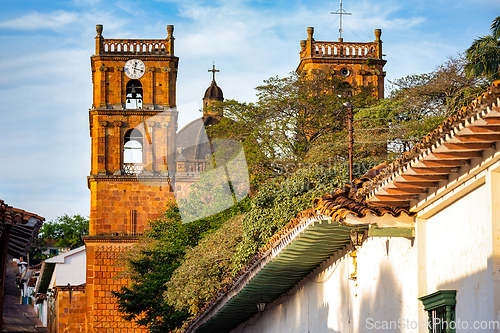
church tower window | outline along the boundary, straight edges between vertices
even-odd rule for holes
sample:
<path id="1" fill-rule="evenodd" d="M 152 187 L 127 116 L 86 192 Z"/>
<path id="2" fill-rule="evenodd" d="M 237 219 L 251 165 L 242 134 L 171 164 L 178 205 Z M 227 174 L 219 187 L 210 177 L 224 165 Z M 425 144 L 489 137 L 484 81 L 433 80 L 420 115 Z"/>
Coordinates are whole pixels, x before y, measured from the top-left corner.
<path id="1" fill-rule="evenodd" d="M 124 170 L 126 174 L 136 174 L 142 172 L 143 154 L 143 136 L 141 132 L 137 129 L 131 129 L 126 132 L 124 140 L 124 149 L 123 156 L 124 166 Z"/>
<path id="2" fill-rule="evenodd" d="M 143 91 L 141 82 L 138 80 L 131 80 L 127 83 L 126 88 L 126 109 L 142 109 L 143 99 Z"/>

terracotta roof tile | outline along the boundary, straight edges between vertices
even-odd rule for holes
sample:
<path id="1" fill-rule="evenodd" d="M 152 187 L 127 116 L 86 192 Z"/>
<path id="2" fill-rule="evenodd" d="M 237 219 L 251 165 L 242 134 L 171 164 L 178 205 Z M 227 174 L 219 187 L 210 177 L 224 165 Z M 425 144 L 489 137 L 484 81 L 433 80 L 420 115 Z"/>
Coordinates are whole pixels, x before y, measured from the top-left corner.
<path id="1" fill-rule="evenodd" d="M 364 218 L 369 212 L 377 216 L 381 216 L 385 214 L 389 214 L 395 217 L 398 217 L 402 214 L 406 214 L 413 217 L 416 214 L 411 212 L 406 208 L 385 206 L 374 206 L 362 199 L 356 198 L 357 189 L 363 187 L 364 183 L 372 181 L 368 178 L 362 178 L 353 180 L 353 186 L 346 184 L 343 188 L 339 188 L 334 192 L 315 199 L 313 203 L 314 204 L 314 208 L 319 214 L 326 215 L 337 221 L 344 219 L 349 212 L 359 218 Z"/>

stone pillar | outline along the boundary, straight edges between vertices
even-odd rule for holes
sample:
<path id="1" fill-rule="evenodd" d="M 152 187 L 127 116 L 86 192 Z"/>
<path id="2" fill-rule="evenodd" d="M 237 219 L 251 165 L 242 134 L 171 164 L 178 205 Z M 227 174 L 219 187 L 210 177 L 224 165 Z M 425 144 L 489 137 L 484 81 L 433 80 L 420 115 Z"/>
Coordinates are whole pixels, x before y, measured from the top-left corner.
<path id="1" fill-rule="evenodd" d="M 96 29 L 97 35 L 95 38 L 96 40 L 95 51 L 95 55 L 97 55 L 101 54 L 103 50 L 102 49 L 104 39 L 102 35 L 103 27 L 103 25 L 96 25 Z"/>
<path id="2" fill-rule="evenodd" d="M 174 54 L 174 42 L 175 38 L 173 36 L 174 26 L 172 25 L 167 25 L 167 31 L 168 35 L 167 39 L 169 43 L 168 44 L 168 49 L 169 55 L 173 56 Z"/>
<path id="3" fill-rule="evenodd" d="M 381 35 L 381 29 L 375 29 L 375 34 L 376 38 L 375 43 L 377 43 L 377 57 L 378 59 L 382 59 L 383 54 L 382 53 L 382 40 L 380 39 Z"/>

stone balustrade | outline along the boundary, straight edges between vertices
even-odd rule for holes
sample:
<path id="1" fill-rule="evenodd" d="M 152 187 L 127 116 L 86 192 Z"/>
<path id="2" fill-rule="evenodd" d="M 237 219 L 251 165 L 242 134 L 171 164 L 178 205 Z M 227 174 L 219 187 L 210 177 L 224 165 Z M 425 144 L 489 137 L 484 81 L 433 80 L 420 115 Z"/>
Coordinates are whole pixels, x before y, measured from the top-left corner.
<path id="1" fill-rule="evenodd" d="M 103 55 L 112 56 L 116 55 L 135 56 L 174 56 L 174 40 L 173 33 L 174 29 L 173 25 L 167 25 L 167 33 L 168 35 L 166 39 L 105 39 L 102 34 L 103 30 L 103 25 L 96 25 L 96 30 L 97 34 L 96 39 L 96 48 L 95 55 Z"/>
<path id="2" fill-rule="evenodd" d="M 143 164 L 139 163 L 124 163 L 123 166 L 123 174 L 126 175 L 138 175 L 143 172 L 144 166 Z"/>
<path id="3" fill-rule="evenodd" d="M 320 56 L 329 57 L 370 58 L 377 58 L 377 44 L 372 42 L 373 43 L 341 42 L 335 42 L 313 41 L 313 57 L 322 57 Z"/>
<path id="4" fill-rule="evenodd" d="M 206 168 L 209 161 L 205 160 L 191 160 L 186 162 L 186 172 L 189 173 L 200 173 L 204 171 L 205 171 Z"/>
<path id="5" fill-rule="evenodd" d="M 119 39 L 101 39 L 100 52 L 101 54 L 132 55 L 169 55 L 169 41 L 165 39 L 149 40 L 120 39 Z"/>

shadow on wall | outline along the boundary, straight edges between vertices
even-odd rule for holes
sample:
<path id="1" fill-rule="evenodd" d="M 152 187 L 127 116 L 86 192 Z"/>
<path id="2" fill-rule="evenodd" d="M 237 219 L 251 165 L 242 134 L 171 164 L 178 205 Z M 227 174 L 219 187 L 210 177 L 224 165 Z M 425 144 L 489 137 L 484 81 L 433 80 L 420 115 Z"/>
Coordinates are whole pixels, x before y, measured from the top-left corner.
<path id="1" fill-rule="evenodd" d="M 493 280 L 493 260 L 489 256 L 484 263 L 486 267 L 475 272 L 467 274 L 460 278 L 456 278 L 445 281 L 438 282 L 436 290 L 428 290 L 430 294 L 436 291 L 443 290 L 456 290 L 456 308 L 455 312 L 457 325 L 463 329 L 467 328 L 470 329 L 475 325 L 480 325 L 477 329 L 481 329 L 481 332 L 497 332 L 500 328 L 500 318 L 494 312 L 494 299 L 495 283 Z"/>
<path id="2" fill-rule="evenodd" d="M 353 282 L 348 279 L 350 274 L 348 266 L 349 256 L 348 253 L 345 257 L 345 260 L 343 272 L 339 274 L 340 279 L 337 284 L 339 287 L 339 295 L 341 302 L 342 306 L 338 307 L 338 311 L 335 325 L 338 327 L 339 331 L 346 331 L 350 332 L 353 331 L 352 326 L 352 310 L 353 308 L 351 302 L 350 284 Z M 328 317 L 326 321 L 328 324 Z"/>
<path id="3" fill-rule="evenodd" d="M 326 273 L 322 276 L 311 279 L 315 288 L 316 292 L 310 294 L 310 311 L 316 311 L 308 316 L 311 329 L 310 332 L 329 333 L 352 332 L 351 328 L 351 315 L 349 291 L 349 282 L 347 278 L 349 273 L 346 257 L 342 254 L 341 257 L 332 263 L 331 271 Z M 317 306 L 313 310 L 313 304 Z M 335 316 L 331 314 L 336 311 Z"/>
<path id="4" fill-rule="evenodd" d="M 392 268 L 388 262 L 381 262 L 380 267 L 379 274 L 374 292 L 369 295 L 365 293 L 361 296 L 359 312 L 359 325 L 358 332 L 399 332 L 402 330 L 401 323 L 397 321 L 403 316 L 402 309 L 404 303 L 403 294 Z"/>

